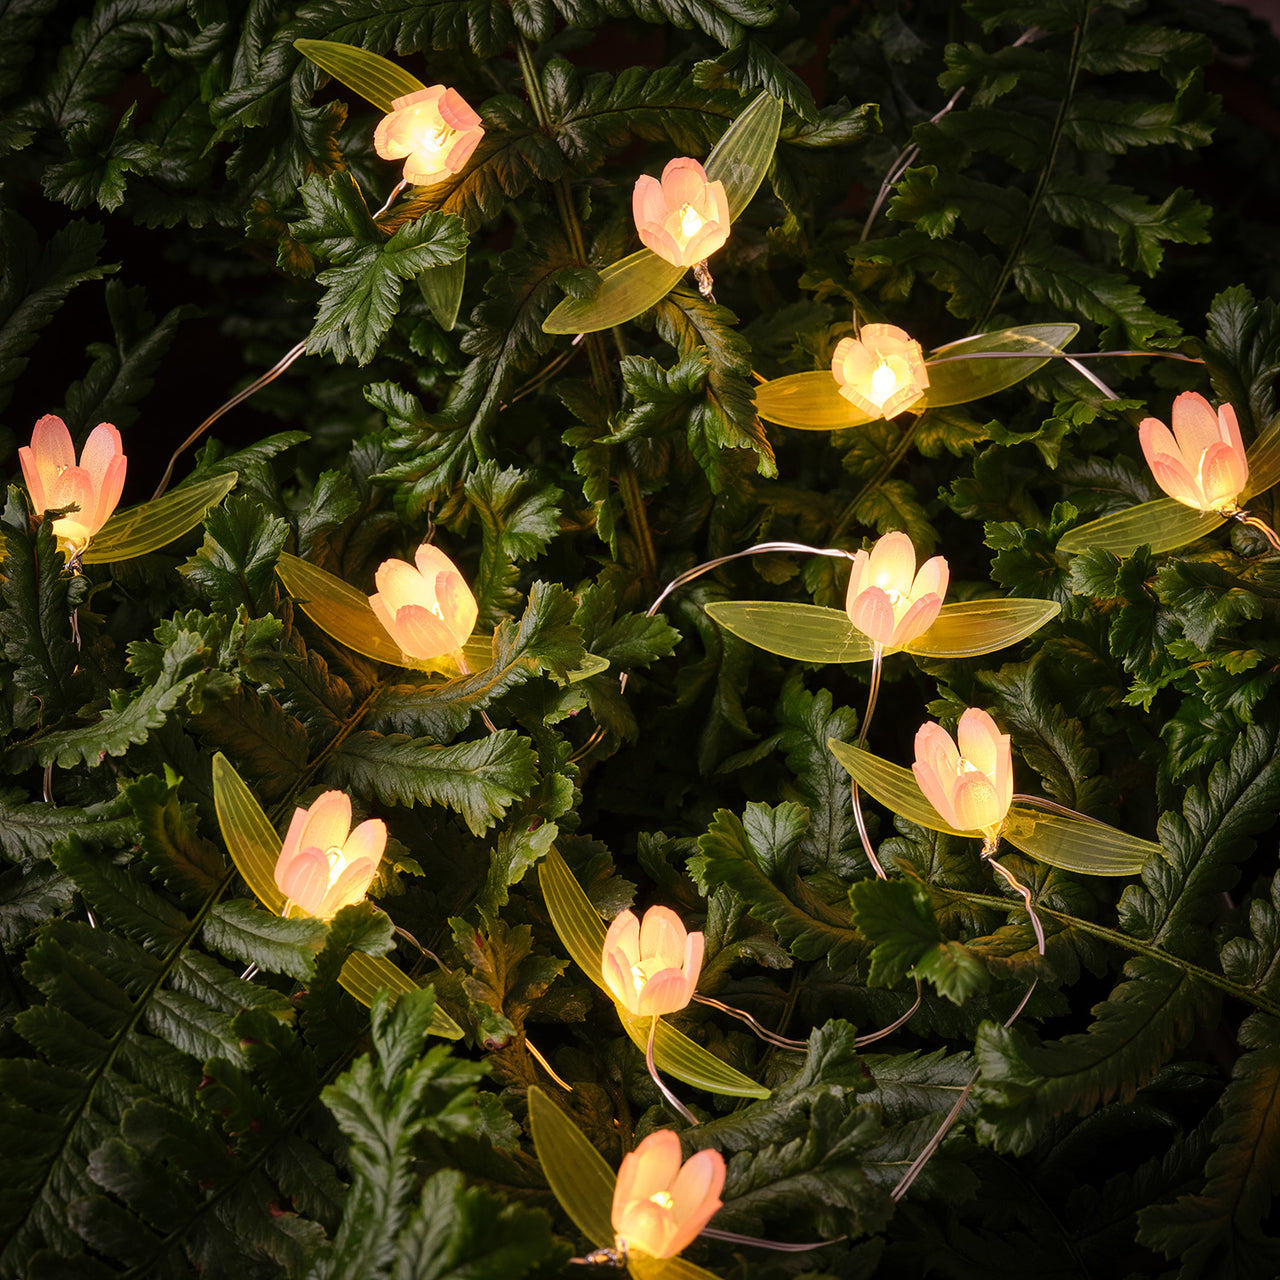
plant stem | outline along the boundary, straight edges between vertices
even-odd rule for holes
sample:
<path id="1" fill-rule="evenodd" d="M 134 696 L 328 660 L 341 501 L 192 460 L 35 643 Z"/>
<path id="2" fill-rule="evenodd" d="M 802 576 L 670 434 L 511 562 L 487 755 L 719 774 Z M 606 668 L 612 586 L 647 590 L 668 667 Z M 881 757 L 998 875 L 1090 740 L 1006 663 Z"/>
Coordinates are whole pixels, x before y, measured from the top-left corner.
<path id="1" fill-rule="evenodd" d="M 641 571 L 646 582 L 653 583 L 657 576 L 657 559 L 638 478 L 630 462 L 624 457 L 619 465 L 617 478 L 623 507 L 637 546 Z M 528 42 L 523 35 L 517 33 L 515 43 L 518 62 L 535 117 L 543 130 L 552 131 L 550 113 Z M 562 224 L 574 256 L 583 266 L 587 265 L 587 254 L 583 230 L 574 205 L 568 179 L 560 178 L 551 185 Z M 614 386 L 607 354 L 599 332 L 585 334 L 584 340 L 595 383 L 602 396 L 612 403 Z"/>
<path id="2" fill-rule="evenodd" d="M 1074 32 L 1069 64 L 1068 83 L 1053 124 L 1045 161 L 1034 189 L 1028 201 L 1026 215 L 1017 237 L 1007 255 L 986 306 L 975 324 L 974 332 L 982 332 L 997 306 L 1028 237 L 1051 177 L 1062 138 L 1067 114 L 1073 99 L 1080 69 L 1083 36 L 1087 25 L 1089 11 L 1087 7 L 1085 13 Z"/>
<path id="3" fill-rule="evenodd" d="M 923 415 L 917 415 L 906 429 L 894 450 L 877 471 L 873 478 L 869 480 L 846 507 L 838 519 L 829 536 L 829 540 L 833 542 L 837 540 L 854 520 L 857 509 L 866 496 L 884 482 L 912 445 L 916 431 Z"/>
<path id="4" fill-rule="evenodd" d="M 1169 953 L 1154 944 L 1145 942 L 1117 930 L 1038 904 L 1037 909 L 1042 915 L 1111 943 L 1118 947 L 1169 965 L 1265 1012 L 1280 1017 L 1280 1002 L 1233 982 L 1224 976 Z M 942 889 L 930 884 L 931 889 L 954 901 L 1010 912 L 1024 909 L 1022 905 L 1005 898 L 997 898 L 987 895 Z"/>

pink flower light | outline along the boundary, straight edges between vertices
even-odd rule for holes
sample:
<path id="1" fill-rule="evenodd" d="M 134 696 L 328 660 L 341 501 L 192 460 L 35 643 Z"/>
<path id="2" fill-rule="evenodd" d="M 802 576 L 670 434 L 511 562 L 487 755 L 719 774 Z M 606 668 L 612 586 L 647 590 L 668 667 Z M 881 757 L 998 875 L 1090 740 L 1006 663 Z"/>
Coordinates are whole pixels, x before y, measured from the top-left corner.
<path id="1" fill-rule="evenodd" d="M 852 624 L 873 642 L 889 648 L 900 648 L 922 635 L 937 618 L 949 581 L 947 560 L 941 556 L 931 557 L 917 572 L 915 547 L 906 534 L 894 531 L 881 537 L 869 552 L 860 549 L 854 557 L 845 603 L 846 612 Z"/>
<path id="2" fill-rule="evenodd" d="M 64 421 L 53 415 L 44 415 L 35 425 L 30 446 L 22 446 L 18 452 L 23 475 L 37 514 L 75 504 L 78 510 L 53 522 L 53 533 L 75 553 L 82 552 L 115 510 L 122 493 L 127 468 L 120 433 L 114 425 L 102 422 L 90 433 L 77 466 L 72 439 Z"/>
<path id="3" fill-rule="evenodd" d="M 472 633 L 478 616 L 478 607 L 472 592 L 452 561 L 434 545 L 423 542 L 414 554 L 415 565 L 394 558 L 384 561 L 375 572 L 376 593 L 369 597 L 369 603 L 378 620 L 406 655 L 423 660 L 439 657 L 457 651 Z"/>
<path id="4" fill-rule="evenodd" d="M 374 149 L 381 158 L 392 160 L 405 158 L 404 179 L 420 187 L 433 185 L 462 170 L 470 158 L 484 133 L 480 117 L 454 89 L 436 85 L 392 100 L 393 110 L 380 121 L 374 132 Z"/>
<path id="5" fill-rule="evenodd" d="M 603 979 L 615 1000 L 634 1016 L 652 1017 L 678 1011 L 688 1005 L 696 987 L 703 959 L 705 940 L 701 932 L 689 933 L 678 916 L 667 907 L 653 906 L 646 912 L 642 923 L 631 910 L 622 911 L 611 923 L 602 950 Z"/>
<path id="6" fill-rule="evenodd" d="M 916 733 L 913 772 L 925 797 L 948 825 L 960 832 L 981 831 L 990 838 L 996 837 L 1012 803 L 1013 787 L 1010 735 L 1001 734 L 991 716 L 980 708 L 968 708 L 959 720 L 956 742 L 938 723 L 925 723 Z"/>
<path id="7" fill-rule="evenodd" d="M 729 235 L 730 216 L 723 182 L 708 181 L 702 165 L 696 160 L 685 157 L 671 160 L 665 167 L 660 181 L 647 174 L 637 178 L 633 193 L 633 215 L 642 244 L 671 264 L 682 267 L 695 266 L 724 245 Z"/>
<path id="8" fill-rule="evenodd" d="M 1144 418 L 1139 427 L 1140 446 L 1157 482 L 1172 499 L 1205 512 L 1234 514 L 1237 498 L 1247 482 L 1249 470 L 1235 409 L 1227 402 L 1216 411 L 1201 394 L 1185 391 L 1174 400 L 1172 408 L 1172 431 L 1156 418 Z"/>
<path id="9" fill-rule="evenodd" d="M 635 1251 L 660 1259 L 674 1257 L 692 1242 L 722 1205 L 720 1197 L 726 1174 L 724 1158 L 717 1150 L 701 1150 L 682 1163 L 680 1139 L 671 1130 L 660 1130 L 647 1136 L 633 1151 L 624 1156 L 619 1169 L 612 1207 L 612 1224 L 620 1251 Z"/>
<path id="10" fill-rule="evenodd" d="M 863 412 L 875 418 L 891 418 L 919 401 L 930 384 L 920 345 L 898 326 L 872 322 L 863 326 L 858 338 L 843 338 L 833 352 L 832 370 L 841 394 Z"/>
<path id="11" fill-rule="evenodd" d="M 342 792 L 334 790 L 323 793 L 308 809 L 296 808 L 275 867 L 275 885 L 305 914 L 328 921 L 343 907 L 364 899 L 386 848 L 387 829 L 380 819 L 370 819 L 351 829 L 352 810 L 349 798 Z"/>

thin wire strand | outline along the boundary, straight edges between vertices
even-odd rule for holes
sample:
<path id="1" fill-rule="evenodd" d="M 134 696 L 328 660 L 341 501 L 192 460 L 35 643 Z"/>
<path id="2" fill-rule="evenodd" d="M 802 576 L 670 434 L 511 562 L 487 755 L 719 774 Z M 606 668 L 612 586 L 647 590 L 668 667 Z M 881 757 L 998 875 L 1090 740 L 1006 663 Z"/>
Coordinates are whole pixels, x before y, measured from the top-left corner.
<path id="1" fill-rule="evenodd" d="M 572 1086 L 563 1080 L 555 1071 L 546 1059 L 526 1035 L 525 1040 L 525 1047 L 544 1070 L 561 1088 L 568 1092 L 573 1092 Z"/>
<path id="2" fill-rule="evenodd" d="M 750 1014 L 707 996 L 695 993 L 693 999 L 699 1003 L 715 1008 L 748 1024 L 762 1040 L 782 1049 L 802 1051 L 808 1048 L 808 1041 L 790 1039 L 770 1030 L 762 1025 Z"/>
<path id="3" fill-rule="evenodd" d="M 383 206 L 375 213 L 370 216 L 374 221 L 388 211 L 398 196 L 409 184 L 408 178 L 401 180 L 392 190 Z"/>
<path id="4" fill-rule="evenodd" d="M 1268 542 L 1274 550 L 1280 551 L 1280 540 L 1274 530 L 1264 522 L 1246 511 L 1241 510 L 1235 513 L 1233 518 L 1241 523 L 1262 533 Z"/>
<path id="5" fill-rule="evenodd" d="M 846 551 L 829 548 L 816 548 L 808 545 L 786 541 L 777 541 L 757 544 L 742 550 L 704 562 L 684 572 L 668 582 L 646 613 L 646 617 L 653 618 L 665 600 L 675 591 L 703 574 L 728 562 L 751 555 L 778 552 L 808 554 L 853 560 L 852 554 Z M 575 763 L 585 757 L 605 736 L 604 726 L 597 726 L 585 743 L 570 756 L 568 763 Z M 630 673 L 624 672 L 619 676 L 619 693 L 625 693 Z"/>
<path id="6" fill-rule="evenodd" d="M 1037 938 L 1039 955 L 1045 956 L 1045 933 L 1039 917 L 1033 906 L 1030 889 L 1019 881 L 1010 870 L 998 861 L 993 852 L 988 855 L 984 848 L 983 857 L 1005 880 L 1008 885 L 1021 895 Z"/>
<path id="7" fill-rule="evenodd" d="M 859 1048 L 876 1042 L 887 1037 L 904 1025 L 911 1019 L 921 1006 L 922 1000 L 922 985 L 918 977 L 915 981 L 916 989 L 916 998 L 909 1010 L 889 1025 L 877 1031 L 864 1036 L 858 1036 L 855 1041 L 855 1047 Z"/>
<path id="8" fill-rule="evenodd" d="M 176 462 L 183 452 L 198 440 L 211 425 L 227 412 L 255 394 L 287 369 L 306 351 L 306 340 L 293 347 L 270 369 L 220 406 L 195 429 L 175 450 L 161 479 L 152 497 L 153 501 L 161 496 L 169 485 Z"/>
<path id="9" fill-rule="evenodd" d="M 940 1144 L 960 1114 L 979 1077 L 980 1069 L 975 1069 L 962 1090 L 957 1100 L 937 1130 L 906 1171 L 891 1193 L 891 1197 L 895 1202 L 901 1199 Z M 1039 979 L 1033 979 L 1021 1001 L 1004 1025 L 1006 1029 L 1012 1026 L 1025 1007 Z"/>
<path id="10" fill-rule="evenodd" d="M 883 645 L 875 641 L 872 648 L 872 669 L 866 709 L 864 713 L 856 746 L 860 749 L 864 747 L 877 700 L 880 683 L 883 658 Z M 864 852 L 879 879 L 887 880 L 887 875 L 871 844 L 860 801 L 860 794 L 856 779 L 851 779 L 851 800 L 857 828 Z"/>
<path id="11" fill-rule="evenodd" d="M 919 155 L 919 147 L 914 144 L 910 144 L 899 152 L 882 183 L 864 224 L 858 243 L 864 243 L 869 237 L 871 226 L 892 189 Z M 964 95 L 965 87 L 958 88 L 940 110 L 927 122 L 934 125 L 952 111 Z M 1047 34 L 1032 26 L 1010 46 L 1016 48 Z"/>
<path id="12" fill-rule="evenodd" d="M 697 1126 L 700 1121 L 680 1101 L 665 1084 L 658 1073 L 654 1059 L 654 1048 L 658 1018 L 655 1014 L 652 1020 L 646 1047 L 646 1063 L 649 1073 L 665 1099 L 676 1112 L 693 1126 Z"/>
<path id="13" fill-rule="evenodd" d="M 703 1229 L 698 1235 L 711 1239 L 763 1248 L 781 1252 L 795 1253 L 811 1251 L 847 1239 L 846 1235 L 837 1236 L 831 1240 L 806 1243 L 783 1243 L 708 1227 Z"/>

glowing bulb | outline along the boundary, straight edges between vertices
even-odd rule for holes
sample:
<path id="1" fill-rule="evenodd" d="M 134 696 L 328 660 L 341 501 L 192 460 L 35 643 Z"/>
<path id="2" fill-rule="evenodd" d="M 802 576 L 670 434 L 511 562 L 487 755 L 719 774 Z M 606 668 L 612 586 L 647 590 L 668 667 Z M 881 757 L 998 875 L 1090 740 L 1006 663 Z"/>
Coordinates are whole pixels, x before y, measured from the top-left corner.
<path id="1" fill-rule="evenodd" d="M 647 979 L 642 969 L 639 965 L 633 965 L 630 969 L 634 986 L 637 994 L 642 993 L 646 984 Z"/>
<path id="2" fill-rule="evenodd" d="M 673 1200 L 669 1193 L 665 1191 L 660 1191 L 653 1194 L 649 1197 L 650 1201 L 661 1208 L 669 1210 L 673 1208 Z"/>
<path id="3" fill-rule="evenodd" d="M 704 224 L 704 219 L 686 202 L 681 206 L 680 213 L 682 234 L 687 237 L 691 237 L 700 231 Z"/>
<path id="4" fill-rule="evenodd" d="M 873 400 L 882 405 L 895 390 L 898 382 L 897 375 L 883 359 L 871 376 L 871 395 Z"/>

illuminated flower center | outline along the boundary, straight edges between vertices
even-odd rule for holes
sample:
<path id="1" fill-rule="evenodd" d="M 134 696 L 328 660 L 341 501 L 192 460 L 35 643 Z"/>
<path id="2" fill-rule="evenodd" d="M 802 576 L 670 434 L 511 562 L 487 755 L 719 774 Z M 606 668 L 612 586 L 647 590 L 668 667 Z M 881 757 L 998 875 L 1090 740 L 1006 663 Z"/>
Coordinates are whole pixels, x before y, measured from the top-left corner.
<path id="1" fill-rule="evenodd" d="M 701 230 L 704 224 L 704 219 L 686 202 L 680 207 L 681 230 L 686 237 L 691 237 Z"/>
<path id="2" fill-rule="evenodd" d="M 447 151 L 451 145 L 456 135 L 456 131 L 444 125 L 440 125 L 425 136 L 422 142 L 421 150 L 433 154 L 438 154 Z"/>
<path id="3" fill-rule="evenodd" d="M 673 1201 L 671 1195 L 665 1191 L 661 1191 L 653 1194 L 649 1197 L 650 1201 L 661 1208 L 667 1210 L 673 1209 Z"/>
<path id="4" fill-rule="evenodd" d="M 631 973 L 634 986 L 637 994 L 642 993 L 647 981 L 647 977 L 640 965 L 631 965 Z"/>
<path id="5" fill-rule="evenodd" d="M 872 399 L 882 405 L 895 390 L 898 383 L 898 378 L 895 372 L 883 358 L 872 375 L 871 382 Z"/>

